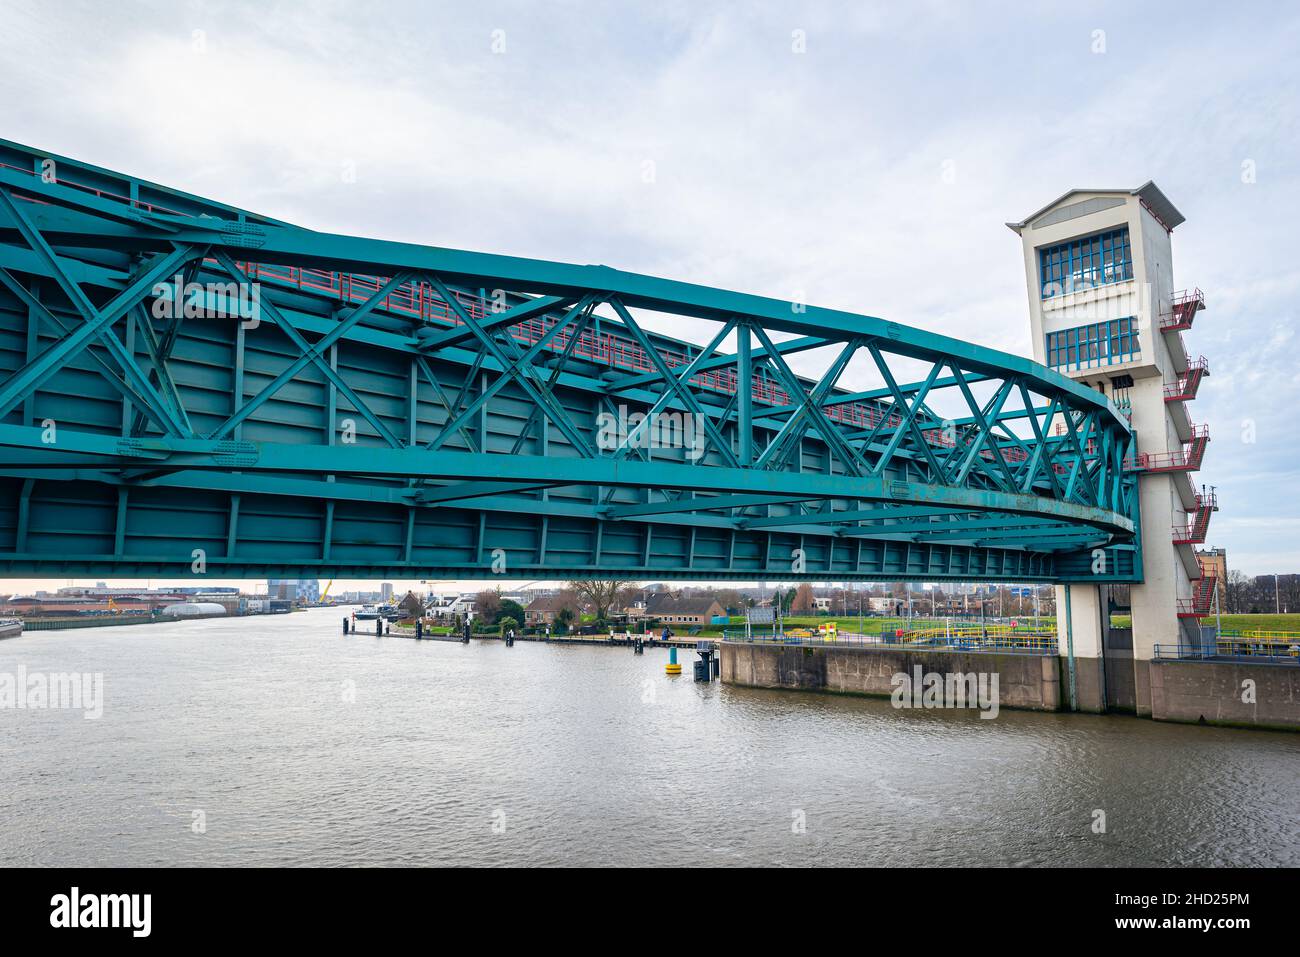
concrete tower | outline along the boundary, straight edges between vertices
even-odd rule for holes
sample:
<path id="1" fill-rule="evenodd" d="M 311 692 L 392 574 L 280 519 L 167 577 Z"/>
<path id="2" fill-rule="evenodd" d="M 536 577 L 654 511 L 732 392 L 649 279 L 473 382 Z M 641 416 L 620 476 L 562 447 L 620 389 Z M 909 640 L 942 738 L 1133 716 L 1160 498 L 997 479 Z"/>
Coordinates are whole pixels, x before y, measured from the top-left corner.
<path id="1" fill-rule="evenodd" d="M 1131 587 L 1132 636 L 1109 630 L 1109 588 L 1093 585 L 1057 586 L 1058 631 L 1063 653 L 1069 637 L 1080 669 L 1081 707 L 1104 706 L 1103 699 L 1132 701 L 1138 714 L 1150 711 L 1148 663 L 1160 648 L 1200 642 L 1199 619 L 1210 612 L 1216 583 L 1199 565 L 1194 545 L 1204 543 L 1210 515 L 1218 507 L 1212 490 L 1198 489 L 1193 480 L 1209 440 L 1205 427 L 1193 424 L 1188 407 L 1209 367 L 1204 358 L 1190 358 L 1182 336 L 1205 305 L 1201 291 L 1175 291 L 1170 233 L 1185 219 L 1153 182 L 1134 189 L 1073 189 L 1019 223 L 1007 224 L 1022 238 L 1035 360 L 1106 395 L 1132 419 L 1138 452 L 1124 466 L 1140 473 L 1142 583 Z"/>

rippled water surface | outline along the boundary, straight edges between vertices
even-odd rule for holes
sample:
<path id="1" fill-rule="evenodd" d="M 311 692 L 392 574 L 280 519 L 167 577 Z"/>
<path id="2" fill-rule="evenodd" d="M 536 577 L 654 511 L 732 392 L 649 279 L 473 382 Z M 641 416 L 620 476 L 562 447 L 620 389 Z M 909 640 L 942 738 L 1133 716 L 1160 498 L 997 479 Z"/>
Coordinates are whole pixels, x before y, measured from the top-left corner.
<path id="1" fill-rule="evenodd" d="M 339 611 L 320 610 L 279 617 L 36 633 L 0 643 L 0 672 L 102 672 L 105 714 L 97 721 L 72 711 L 0 710 L 0 864 L 279 864 L 302 865 L 461 864 L 1300 865 L 1300 735 L 1168 725 L 1130 718 L 1047 715 L 1004 710 L 991 722 L 969 713 L 896 711 L 885 701 L 696 684 L 688 677 L 693 653 L 683 654 L 685 677 L 665 678 L 666 652 L 531 644 L 423 642 L 393 637 L 341 637 Z M 1092 833 L 1095 810 L 1105 811 L 1106 834 Z M 194 811 L 203 811 L 207 831 L 193 834 Z"/>

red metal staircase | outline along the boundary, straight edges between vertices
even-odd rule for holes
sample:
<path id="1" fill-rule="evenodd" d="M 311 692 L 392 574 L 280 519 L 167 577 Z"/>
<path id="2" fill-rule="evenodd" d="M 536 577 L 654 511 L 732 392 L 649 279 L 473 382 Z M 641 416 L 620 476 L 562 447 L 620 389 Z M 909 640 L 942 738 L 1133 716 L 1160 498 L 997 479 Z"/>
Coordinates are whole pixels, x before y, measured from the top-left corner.
<path id="1" fill-rule="evenodd" d="M 1192 520 L 1187 524 L 1173 525 L 1173 543 L 1177 545 L 1187 545 L 1204 544 L 1207 537 L 1208 527 L 1212 513 L 1218 510 L 1217 493 L 1212 486 L 1207 490 L 1203 487 L 1201 492 L 1196 496 L 1196 508 L 1188 513 Z"/>
<path id="2" fill-rule="evenodd" d="M 1177 614 L 1179 618 L 1202 618 L 1208 616 L 1212 609 L 1217 586 L 1217 577 L 1206 573 L 1204 565 L 1199 563 L 1202 571 L 1201 577 L 1192 582 L 1193 593 L 1191 598 L 1178 600 L 1178 609 Z"/>
<path id="3" fill-rule="evenodd" d="M 1173 293 L 1170 312 L 1160 317 L 1160 328 L 1162 332 L 1177 332 L 1190 329 L 1197 312 L 1205 308 L 1204 294 L 1197 288 L 1189 291 L 1185 290 Z"/>
<path id="4" fill-rule="evenodd" d="M 1180 451 L 1156 453 L 1142 453 L 1124 460 L 1125 471 L 1143 471 L 1151 473 L 1199 470 L 1209 438 L 1208 425 L 1194 425 L 1191 430 L 1192 438 Z"/>
<path id="5" fill-rule="evenodd" d="M 1202 379 L 1209 374 L 1208 360 L 1202 356 L 1190 362 L 1186 373 L 1175 382 L 1164 385 L 1164 399 L 1165 403 L 1191 401 L 1195 398 Z"/>

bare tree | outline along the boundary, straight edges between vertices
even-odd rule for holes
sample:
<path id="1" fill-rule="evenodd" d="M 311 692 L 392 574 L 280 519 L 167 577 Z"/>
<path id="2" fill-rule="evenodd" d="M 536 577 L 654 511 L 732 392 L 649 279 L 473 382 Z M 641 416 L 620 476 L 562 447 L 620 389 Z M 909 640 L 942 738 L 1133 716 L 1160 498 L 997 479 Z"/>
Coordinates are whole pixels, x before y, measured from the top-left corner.
<path id="1" fill-rule="evenodd" d="M 476 614 L 484 623 L 489 624 L 493 623 L 500 611 L 502 602 L 501 592 L 497 590 L 487 590 L 476 594 L 474 602 L 474 609 Z"/>
<path id="2" fill-rule="evenodd" d="M 812 610 L 814 606 L 814 596 L 811 584 L 805 582 L 799 585 L 796 591 L 790 607 L 791 612 L 804 612 Z"/>
<path id="3" fill-rule="evenodd" d="M 732 609 L 738 609 L 743 607 L 743 597 L 737 589 L 731 588 L 727 588 L 714 591 L 713 595 L 728 613 Z"/>
<path id="4" fill-rule="evenodd" d="M 612 605 L 619 611 L 633 606 L 636 601 L 640 599 L 642 592 L 640 588 L 634 583 L 626 583 L 618 590 Z"/>
<path id="5" fill-rule="evenodd" d="M 1240 613 L 1244 611 L 1247 605 L 1247 595 L 1251 586 L 1251 579 L 1239 570 L 1233 569 L 1228 572 L 1225 588 L 1226 607 L 1224 611 L 1228 613 Z"/>
<path id="6" fill-rule="evenodd" d="M 570 614 L 570 620 L 577 618 L 584 604 L 583 599 L 573 590 L 568 587 L 558 592 L 552 606 L 557 614 L 563 610 L 568 610 Z"/>
<path id="7" fill-rule="evenodd" d="M 594 614 L 597 619 L 604 619 L 610 609 L 616 602 L 621 591 L 631 583 L 626 580 L 590 580 L 588 581 L 571 581 L 568 585 Z"/>

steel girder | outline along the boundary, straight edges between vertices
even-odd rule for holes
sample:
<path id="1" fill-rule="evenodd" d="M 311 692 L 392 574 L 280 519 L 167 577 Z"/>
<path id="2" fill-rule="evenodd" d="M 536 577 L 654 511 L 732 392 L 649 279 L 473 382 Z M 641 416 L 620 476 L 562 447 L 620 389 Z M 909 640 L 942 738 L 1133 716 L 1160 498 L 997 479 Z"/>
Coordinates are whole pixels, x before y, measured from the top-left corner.
<path id="1" fill-rule="evenodd" d="M 1136 483 L 1121 467 L 1132 438 L 1127 422 L 1104 397 L 1027 360 L 879 319 L 611 270 L 317 233 L 65 159 L 44 154 L 0 140 L 0 488 L 0 568 L 10 575 L 321 575 L 465 578 L 613 576 L 700 579 L 1134 580 L 1140 577 Z M 700 324 L 702 346 L 648 330 L 652 313 Z M 228 308 L 244 292 L 257 292 L 255 322 Z M 818 375 L 793 367 L 816 349 L 827 358 Z M 850 378 L 882 383 L 866 390 L 839 385 Z"/>

